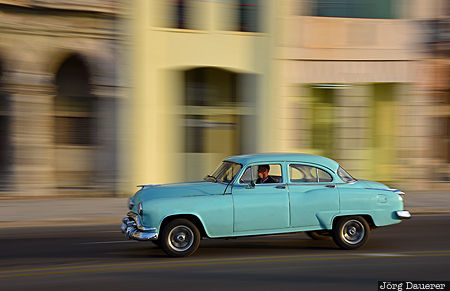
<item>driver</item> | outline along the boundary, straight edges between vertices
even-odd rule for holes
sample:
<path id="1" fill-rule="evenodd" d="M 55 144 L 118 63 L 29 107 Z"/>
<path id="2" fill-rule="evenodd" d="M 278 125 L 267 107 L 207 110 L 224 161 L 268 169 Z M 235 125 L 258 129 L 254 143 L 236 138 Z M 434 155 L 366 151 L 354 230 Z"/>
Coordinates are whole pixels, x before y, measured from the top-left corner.
<path id="1" fill-rule="evenodd" d="M 269 177 L 270 166 L 268 165 L 259 165 L 257 170 L 259 178 L 256 180 L 256 184 L 269 183 L 276 183 L 276 182 L 270 175 Z"/>

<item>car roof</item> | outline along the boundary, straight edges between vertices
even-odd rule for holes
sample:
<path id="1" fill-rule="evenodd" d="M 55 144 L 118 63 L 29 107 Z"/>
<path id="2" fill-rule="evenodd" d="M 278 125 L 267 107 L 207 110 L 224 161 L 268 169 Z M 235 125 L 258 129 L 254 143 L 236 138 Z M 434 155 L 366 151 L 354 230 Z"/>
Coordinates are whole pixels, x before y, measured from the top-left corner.
<path id="1" fill-rule="evenodd" d="M 238 155 L 229 157 L 224 160 L 234 162 L 246 165 L 250 163 L 268 162 L 299 162 L 310 163 L 324 166 L 335 172 L 336 172 L 340 165 L 335 161 L 328 158 L 316 155 L 300 153 L 257 153 L 259 154 L 254 154 Z"/>

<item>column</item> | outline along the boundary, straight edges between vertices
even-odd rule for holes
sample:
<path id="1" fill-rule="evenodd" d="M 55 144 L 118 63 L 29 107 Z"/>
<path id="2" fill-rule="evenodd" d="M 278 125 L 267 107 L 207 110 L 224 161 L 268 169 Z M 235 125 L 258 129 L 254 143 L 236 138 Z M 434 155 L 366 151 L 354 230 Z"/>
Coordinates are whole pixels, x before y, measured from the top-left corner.
<path id="1" fill-rule="evenodd" d="M 36 71 L 16 70 L 18 71 L 6 72 L 5 89 L 11 93 L 11 126 L 13 162 L 12 194 L 20 196 L 46 196 L 55 194 L 53 136 L 54 138 L 53 110 L 54 88 L 50 80 L 52 80 L 50 75 L 40 71 Z"/>
<path id="2" fill-rule="evenodd" d="M 97 99 L 97 140 L 98 144 L 95 148 L 95 160 L 93 164 L 95 176 L 94 180 L 96 184 L 96 189 L 101 190 L 103 194 L 111 194 L 115 192 L 118 175 L 118 152 L 117 148 L 118 132 L 118 128 L 117 117 L 118 113 L 117 102 L 115 97 L 117 88 L 115 86 L 99 85 L 93 85 L 93 93 Z"/>

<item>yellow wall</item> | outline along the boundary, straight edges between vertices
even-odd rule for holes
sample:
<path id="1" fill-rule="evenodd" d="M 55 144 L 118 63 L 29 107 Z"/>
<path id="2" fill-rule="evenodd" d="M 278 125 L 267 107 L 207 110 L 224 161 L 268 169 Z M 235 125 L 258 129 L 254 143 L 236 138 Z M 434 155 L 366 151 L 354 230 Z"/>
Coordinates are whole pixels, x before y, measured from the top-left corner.
<path id="1" fill-rule="evenodd" d="M 124 141 L 122 150 L 125 152 L 124 169 L 122 176 L 126 181 L 123 191 L 133 191 L 134 185 L 148 183 L 161 183 L 179 181 L 184 177 L 184 134 L 181 117 L 184 109 L 184 71 L 195 67 L 216 67 L 239 73 L 259 74 L 260 80 L 257 94 L 260 104 L 254 104 L 257 114 L 270 111 L 271 84 L 269 75 L 273 42 L 270 36 L 271 19 L 274 12 L 269 6 L 275 6 L 273 1 L 263 1 L 262 32 L 255 33 L 230 31 L 224 30 L 230 27 L 231 6 L 219 1 L 194 1 L 194 14 L 190 17 L 198 30 L 190 30 L 169 28 L 163 13 L 168 13 L 167 4 L 174 1 L 154 0 L 134 0 L 133 5 L 133 16 L 130 20 L 132 35 L 132 96 L 128 99 L 129 110 L 125 118 L 129 118 L 130 131 L 125 134 L 130 140 Z M 256 151 L 269 150 L 272 144 L 265 139 L 277 125 L 268 122 L 267 128 L 260 129 L 259 139 L 266 140 Z M 225 157 L 213 157 L 214 161 Z"/>

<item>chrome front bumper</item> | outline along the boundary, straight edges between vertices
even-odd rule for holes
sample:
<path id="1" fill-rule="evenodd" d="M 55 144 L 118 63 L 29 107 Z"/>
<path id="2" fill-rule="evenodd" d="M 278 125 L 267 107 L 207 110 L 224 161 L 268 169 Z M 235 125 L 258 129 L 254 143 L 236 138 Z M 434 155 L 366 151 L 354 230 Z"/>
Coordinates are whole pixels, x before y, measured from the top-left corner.
<path id="1" fill-rule="evenodd" d="M 158 240 L 158 233 L 156 232 L 156 228 L 152 228 L 144 227 L 139 216 L 133 212 L 129 212 L 126 217 L 122 219 L 122 223 L 121 230 L 125 234 L 126 238 L 131 239 L 142 241 L 153 240 Z"/>
<path id="2" fill-rule="evenodd" d="M 403 210 L 401 211 L 396 211 L 396 214 L 398 218 L 403 219 L 407 219 L 411 218 L 411 215 L 409 211 Z"/>

